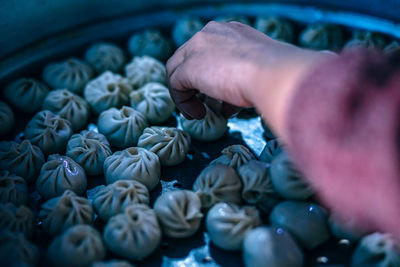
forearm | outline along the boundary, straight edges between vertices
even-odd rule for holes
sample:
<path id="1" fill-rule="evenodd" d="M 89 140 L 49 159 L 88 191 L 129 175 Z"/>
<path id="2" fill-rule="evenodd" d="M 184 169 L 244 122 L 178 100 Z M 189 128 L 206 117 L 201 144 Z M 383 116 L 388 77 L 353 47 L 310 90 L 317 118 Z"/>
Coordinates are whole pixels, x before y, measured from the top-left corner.
<path id="1" fill-rule="evenodd" d="M 276 62 L 275 66 L 271 68 L 271 62 L 267 62 L 266 66 L 259 64 L 254 67 L 251 75 L 249 75 L 253 83 L 249 88 L 249 100 L 261 115 L 263 119 L 278 137 L 285 142 L 288 138 L 286 116 L 290 104 L 292 100 L 293 95 L 299 84 L 313 67 L 328 58 L 335 55 L 332 53 L 318 52 L 301 49 L 289 46 L 285 54 L 286 60 L 281 58 Z M 269 74 L 273 68 L 274 74 Z"/>

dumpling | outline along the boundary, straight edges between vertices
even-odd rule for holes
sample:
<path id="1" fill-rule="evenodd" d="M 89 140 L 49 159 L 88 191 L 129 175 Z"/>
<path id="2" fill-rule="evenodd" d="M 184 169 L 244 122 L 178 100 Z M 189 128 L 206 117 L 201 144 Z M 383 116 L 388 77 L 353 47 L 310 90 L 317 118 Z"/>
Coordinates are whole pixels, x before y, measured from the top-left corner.
<path id="1" fill-rule="evenodd" d="M 282 152 L 272 160 L 270 170 L 270 176 L 275 189 L 281 196 L 287 199 L 298 200 L 305 200 L 314 194 L 311 188 L 293 164 L 290 159 L 286 152 Z"/>
<path id="2" fill-rule="evenodd" d="M 90 114 L 89 106 L 85 100 L 79 96 L 71 92 L 66 89 L 58 89 L 50 92 L 44 100 L 42 108 L 45 110 L 49 110 L 63 118 L 68 120 L 71 124 L 73 130 L 76 131 L 82 129 L 86 124 L 89 118 Z"/>
<path id="3" fill-rule="evenodd" d="M 8 102 L 19 110 L 30 113 L 39 111 L 41 109 L 43 101 L 48 93 L 49 91 L 48 87 L 39 81 L 35 79 L 29 78 L 20 78 L 8 84 L 4 89 L 3 93 L 5 98 Z"/>
<path id="4" fill-rule="evenodd" d="M 92 67 L 98 74 L 100 74 L 107 70 L 113 72 L 119 72 L 122 68 L 126 60 L 125 54 L 122 49 L 115 45 L 110 43 L 101 42 L 93 45 L 86 51 L 85 55 L 85 59 Z"/>
<path id="5" fill-rule="evenodd" d="M 342 29 L 338 26 L 330 24 L 324 24 L 319 23 L 315 24 L 312 24 L 305 28 L 300 34 L 299 40 L 299 44 L 304 47 L 316 50 L 331 50 L 336 51 L 342 48 L 344 38 Z"/>
<path id="6" fill-rule="evenodd" d="M 67 190 L 60 196 L 50 199 L 46 202 L 42 204 L 40 212 L 38 218 L 42 221 L 42 225 L 45 232 L 52 236 L 58 235 L 74 225 L 83 224 L 90 224 L 93 219 L 93 210 L 91 205 L 89 201 L 84 197 L 77 196 L 73 191 Z"/>
<path id="7" fill-rule="evenodd" d="M 240 177 L 243 188 L 241 195 L 243 200 L 248 204 L 257 206 L 263 211 L 267 213 L 271 210 L 273 206 L 277 204 L 280 199 L 278 194 L 275 191 L 271 179 L 270 180 L 267 164 L 260 161 L 252 160 L 247 163 L 241 166 L 238 170 L 239 177 Z"/>
<path id="8" fill-rule="evenodd" d="M 219 16 L 215 18 L 215 21 L 222 22 L 239 22 L 243 24 L 245 24 L 251 26 L 251 24 L 249 20 L 245 16 L 232 14 L 231 15 L 227 15 Z"/>
<path id="9" fill-rule="evenodd" d="M 274 158 L 281 153 L 282 149 L 280 144 L 277 139 L 273 139 L 273 140 L 268 141 L 265 146 L 259 157 L 259 160 L 267 163 L 271 163 Z"/>
<path id="10" fill-rule="evenodd" d="M 199 18 L 198 18 L 189 17 L 178 20 L 174 27 L 172 31 L 172 37 L 175 43 L 178 47 L 182 45 L 187 41 L 195 34 L 202 29 L 205 25 Z"/>
<path id="11" fill-rule="evenodd" d="M 99 232 L 89 225 L 77 225 L 70 228 L 64 233 L 53 240 L 47 252 L 47 256 L 53 266 L 68 267 L 73 266 L 76 267 L 82 267 L 89 266 L 94 262 L 103 260 L 106 256 L 106 250 Z"/>
<path id="12" fill-rule="evenodd" d="M 391 234 L 387 233 L 379 233 L 377 232 L 363 237 L 356 248 L 353 253 L 350 266 L 373 266 L 379 267 L 400 266 L 400 244 Z"/>
<path id="13" fill-rule="evenodd" d="M 1 124 L 0 132 L 0 136 L 8 134 L 12 129 L 12 128 L 14 125 L 14 120 L 15 120 L 13 111 L 11 109 L 5 102 L 1 101 L 0 102 L 0 126 Z"/>
<path id="14" fill-rule="evenodd" d="M 29 140 L 25 140 L 19 144 L 20 143 L 9 141 L 4 141 L 0 142 L 0 169 L 7 170 L 25 179 L 28 183 L 35 181 L 39 173 L 41 168 L 45 161 L 45 157 L 39 147 L 32 145 Z"/>
<path id="15" fill-rule="evenodd" d="M 255 157 L 251 151 L 246 147 L 242 145 L 232 145 L 225 148 L 221 151 L 222 155 L 211 162 L 210 164 L 221 164 L 226 165 L 232 167 L 236 170 L 241 166 L 251 160 L 255 159 Z"/>
<path id="16" fill-rule="evenodd" d="M 92 203 L 94 209 L 99 216 L 103 221 L 107 221 L 113 216 L 117 214 L 121 213 L 128 207 L 133 204 L 149 204 L 149 193 L 147 188 L 141 183 L 134 180 L 120 180 L 106 186 L 103 185 L 95 194 Z"/>
<path id="17" fill-rule="evenodd" d="M 119 180 L 135 180 L 145 185 L 150 192 L 157 185 L 160 179 L 161 171 L 161 167 L 160 162 L 156 154 L 143 148 L 137 147 L 131 147 L 122 151 L 118 151 L 106 159 L 104 165 L 104 171 L 107 185 Z"/>
<path id="18" fill-rule="evenodd" d="M 140 137 L 137 145 L 157 154 L 163 166 L 172 166 L 177 165 L 184 161 L 187 153 L 190 149 L 191 139 L 189 134 L 177 128 L 171 127 L 160 127 L 154 126 L 145 129 Z"/>
<path id="19" fill-rule="evenodd" d="M 38 146 L 41 150 L 46 155 L 63 152 L 65 148 L 67 143 L 73 132 L 70 122 L 68 120 L 64 119 L 59 116 L 54 114 L 51 111 L 45 110 L 38 113 L 30 120 L 26 126 L 24 133 L 25 138 L 31 141 L 31 143 Z"/>
<path id="20" fill-rule="evenodd" d="M 120 75 L 107 71 L 102 74 L 96 78 L 90 81 L 86 86 L 84 90 L 84 97 L 89 104 L 94 113 L 98 115 L 103 111 L 113 107 L 119 108 L 125 105 L 129 102 L 129 93 L 133 90 L 128 80 Z"/>
<path id="21" fill-rule="evenodd" d="M 154 209 L 161 225 L 163 232 L 166 236 L 176 238 L 182 238 L 191 236 L 199 229 L 203 215 L 201 212 L 201 203 L 199 198 L 194 192 L 187 190 L 177 190 L 175 191 L 169 191 L 164 193 L 158 197 L 154 205 Z"/>
<path id="22" fill-rule="evenodd" d="M 27 239 L 31 239 L 35 234 L 36 230 L 35 219 L 33 215 L 31 210 L 27 207 L 23 205 L 17 207 L 11 203 L 7 203 L 5 204 L 0 204 L 0 231 L 7 230 L 5 231 L 10 231 L 14 233 L 23 233 Z"/>
<path id="23" fill-rule="evenodd" d="M 133 265 L 127 261 L 121 260 L 110 260 L 108 261 L 96 262 L 91 265 L 91 267 L 134 267 L 134 265 Z"/>
<path id="24" fill-rule="evenodd" d="M 66 151 L 66 155 L 71 158 L 83 168 L 88 175 L 99 175 L 103 173 L 103 167 L 105 159 L 112 154 L 111 148 L 109 143 L 104 135 L 100 133 L 93 131 L 89 131 L 85 130 L 78 134 L 74 134 L 68 142 Z"/>
<path id="25" fill-rule="evenodd" d="M 314 203 L 297 201 L 283 201 L 275 206 L 269 216 L 270 222 L 273 226 L 281 227 L 289 231 L 298 242 L 304 247 L 311 250 L 328 240 L 330 236 L 327 221 L 328 219 L 326 211 L 320 206 Z"/>
<path id="26" fill-rule="evenodd" d="M 128 49 L 131 55 L 140 56 L 147 55 L 158 59 L 159 60 L 163 61 L 167 60 L 173 51 L 172 46 L 169 40 L 164 37 L 160 31 L 154 29 L 150 29 L 135 34 L 131 36 L 128 42 Z"/>
<path id="27" fill-rule="evenodd" d="M 292 25 L 289 21 L 281 18 L 275 17 L 268 17 L 262 16 L 257 18 L 255 24 L 254 28 L 264 33 L 270 37 L 277 40 L 290 43 L 293 42 L 294 38 L 293 26 Z"/>
<path id="28" fill-rule="evenodd" d="M 104 229 L 104 239 L 107 246 L 114 253 L 130 260 L 140 260 L 150 255 L 160 244 L 162 233 L 157 218 L 156 213 L 146 205 L 142 204 L 133 204 L 126 208 L 123 214 L 118 214 L 110 219 Z"/>
<path id="29" fill-rule="evenodd" d="M 21 177 L 17 176 L 13 174 L 8 171 L 0 171 L 0 203 L 5 203 L 10 202 L 17 206 L 22 205 L 27 203 L 29 197 L 28 194 L 28 188 L 25 180 Z"/>
<path id="30" fill-rule="evenodd" d="M 54 89 L 62 88 L 66 88 L 71 91 L 75 93 L 80 94 L 85 86 L 89 81 L 93 75 L 93 72 L 90 66 L 86 63 L 79 59 L 74 58 L 70 58 L 61 62 L 55 62 L 47 65 L 43 71 L 43 77 L 44 81 Z"/>
<path id="31" fill-rule="evenodd" d="M 211 110 L 206 104 L 205 106 L 206 110 L 206 114 L 204 118 L 200 120 L 193 119 L 193 120 L 186 119 L 181 113 L 180 118 L 183 130 L 187 131 L 191 136 L 193 138 L 202 141 L 213 141 L 218 139 L 224 135 L 228 128 L 227 125 L 227 119 Z"/>
<path id="32" fill-rule="evenodd" d="M 130 103 L 133 108 L 138 111 L 142 113 L 148 122 L 152 124 L 156 124 L 165 122 L 172 114 L 175 109 L 175 105 L 169 93 L 168 88 L 163 85 L 159 83 L 154 82 L 150 82 L 145 85 L 139 89 L 131 92 L 130 95 Z"/>
<path id="33" fill-rule="evenodd" d="M 339 239 L 346 239 L 351 242 L 354 243 L 356 242 L 368 233 L 369 232 L 365 229 L 356 225 L 354 225 L 352 218 L 348 218 L 347 220 L 341 219 L 336 218 L 332 213 L 328 221 L 328 225 L 333 236 L 334 236 Z"/>
<path id="34" fill-rule="evenodd" d="M 22 267 L 23 266 L 37 266 L 39 259 L 39 251 L 37 247 L 26 239 L 22 233 L 16 234 L 9 231 L 0 231 L 0 253 L 1 265 L 4 266 Z"/>
<path id="35" fill-rule="evenodd" d="M 238 204 L 242 203 L 241 202 L 241 193 L 242 185 L 239 177 L 234 169 L 228 166 L 220 164 L 216 164 L 214 165 L 210 165 L 204 169 L 202 171 L 199 175 L 195 181 L 193 185 L 193 191 L 197 194 L 200 199 L 203 208 L 207 209 L 211 207 L 216 203 L 221 202 L 230 202 Z"/>
<path id="36" fill-rule="evenodd" d="M 128 147 L 136 146 L 139 138 L 143 131 L 147 127 L 147 123 L 145 117 L 139 112 L 130 107 L 125 106 L 120 109 L 111 108 L 101 113 L 98 119 L 98 129 L 100 133 L 104 134 L 113 147 L 124 148 Z"/>
<path id="37" fill-rule="evenodd" d="M 40 194 L 45 198 L 50 198 L 58 196 L 62 194 L 67 190 L 73 190 L 76 194 L 81 195 L 85 192 L 87 185 L 87 180 L 85 172 L 83 168 L 69 157 L 55 154 L 49 156 L 47 162 L 42 166 L 40 174 L 36 182 L 36 187 Z"/>
<path id="38" fill-rule="evenodd" d="M 347 42 L 345 46 L 346 48 L 359 47 L 382 49 L 386 46 L 387 42 L 385 38 L 381 34 L 369 31 L 363 31 L 359 30 L 354 32 L 352 38 Z"/>
<path id="39" fill-rule="evenodd" d="M 264 227 L 259 227 L 252 230 L 246 235 L 243 244 L 243 258 L 246 267 L 257 267 L 261 266 L 276 267 L 302 267 L 304 262 L 304 257 L 302 252 L 290 234 L 285 229 L 274 227 Z"/>
<path id="40" fill-rule="evenodd" d="M 396 53 L 396 54 L 400 52 L 400 43 L 397 41 L 393 41 L 390 43 L 386 46 L 385 46 L 384 50 L 385 54 L 389 54 L 390 55 Z"/>
<path id="41" fill-rule="evenodd" d="M 248 231 L 260 225 L 261 223 L 258 210 L 254 207 L 250 206 L 243 206 L 241 207 L 232 203 L 218 203 L 212 207 L 208 213 L 206 219 L 206 227 L 212 241 L 215 245 L 222 249 L 232 251 L 241 250 L 244 238 Z"/>
<path id="42" fill-rule="evenodd" d="M 167 84 L 166 68 L 164 64 L 154 58 L 147 56 L 135 56 L 130 63 L 125 66 L 126 77 L 127 77 L 131 85 L 136 89 L 141 87 L 150 82 L 156 82 L 164 84 Z"/>

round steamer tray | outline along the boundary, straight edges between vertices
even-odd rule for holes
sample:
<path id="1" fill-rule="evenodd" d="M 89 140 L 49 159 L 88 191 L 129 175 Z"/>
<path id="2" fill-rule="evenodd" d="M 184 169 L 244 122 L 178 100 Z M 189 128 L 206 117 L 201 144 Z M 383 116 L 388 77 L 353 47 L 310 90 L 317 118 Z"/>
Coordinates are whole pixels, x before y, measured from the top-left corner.
<path id="1" fill-rule="evenodd" d="M 253 23 L 255 17 L 259 15 L 275 15 L 295 21 L 299 25 L 303 26 L 308 23 L 325 22 L 342 25 L 348 29 L 348 33 L 353 29 L 361 29 L 370 30 L 382 33 L 392 38 L 400 38 L 400 27 L 394 23 L 383 19 L 352 13 L 316 9 L 316 8 L 291 5 L 267 4 L 228 4 L 226 5 L 210 5 L 178 9 L 174 9 L 142 14 L 133 14 L 129 16 L 83 26 L 59 34 L 40 41 L 21 51 L 1 60 L 0 65 L 0 86 L 4 86 L 7 81 L 22 76 L 36 77 L 40 79 L 42 70 L 45 64 L 55 60 L 59 60 L 72 56 L 82 57 L 85 50 L 93 42 L 106 40 L 111 41 L 125 48 L 127 40 L 132 33 L 139 30 L 155 27 L 162 30 L 169 37 L 173 25 L 179 19 L 186 16 L 194 16 L 208 20 L 221 15 L 235 14 L 247 16 Z M 183 163 L 177 166 L 162 168 L 161 182 L 151 193 L 151 204 L 161 193 L 172 190 L 191 189 L 194 181 L 202 169 L 206 167 L 211 160 L 219 156 L 222 149 L 228 145 L 237 144 L 244 144 L 251 148 L 256 155 L 260 154 L 266 142 L 263 136 L 263 130 L 260 117 L 252 113 L 238 116 L 229 120 L 229 132 L 222 138 L 214 142 L 201 142 L 193 140 L 191 149 Z M 150 257 L 140 262 L 135 262 L 135 266 L 243 266 L 241 252 L 226 252 L 214 246 L 205 231 L 203 222 L 201 229 L 192 237 L 183 239 L 164 238 L 160 247 Z M 312 251 L 305 251 L 306 261 L 306 266 L 346 266 L 350 259 L 353 247 L 344 240 L 333 239 Z M 31 118 L 33 114 L 17 114 L 17 124 L 13 133 L 6 139 L 14 139 L 19 140 L 23 138 L 20 133 L 24 126 Z M 96 191 L 99 184 L 104 184 L 104 177 L 89 177 L 87 195 L 90 201 Z M 32 209 L 37 213 L 43 201 L 37 191 L 32 191 L 30 196 Z M 50 241 L 47 237 L 42 237 L 37 240 L 44 251 Z M 165 125 L 176 126 L 178 123 L 175 114 Z M 94 223 L 95 227 L 101 230 L 105 225 L 97 219 Z M 90 123 L 88 129 L 96 129 L 96 124 Z M 263 214 L 264 223 L 268 223 L 267 216 Z M 109 259 L 118 257 L 109 253 Z M 42 265 L 46 266 L 46 262 L 43 256 Z"/>

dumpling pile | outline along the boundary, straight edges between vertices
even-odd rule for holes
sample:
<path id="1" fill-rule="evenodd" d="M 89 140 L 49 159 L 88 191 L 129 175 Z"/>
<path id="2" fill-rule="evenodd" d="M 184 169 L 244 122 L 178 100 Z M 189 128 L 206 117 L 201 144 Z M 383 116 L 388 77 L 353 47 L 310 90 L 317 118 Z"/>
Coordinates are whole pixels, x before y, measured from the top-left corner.
<path id="1" fill-rule="evenodd" d="M 145 85 L 146 83 L 153 82 L 164 84 L 167 82 L 166 69 L 165 65 L 156 59 L 149 56 L 135 56 L 130 63 L 125 66 L 125 70 L 126 76 L 133 88 L 137 89 Z"/>
<path id="2" fill-rule="evenodd" d="M 83 89 L 87 82 L 91 79 L 93 75 L 93 71 L 89 65 L 81 60 L 76 58 L 71 58 L 61 62 L 55 62 L 47 65 L 43 71 L 43 77 L 44 81 L 54 89 L 59 89 L 66 88 L 71 91 L 78 94 L 82 92 Z"/>
<path id="3" fill-rule="evenodd" d="M 133 108 L 143 114 L 147 121 L 152 124 L 159 124 L 165 122 L 172 114 L 175 109 L 175 105 L 169 93 L 168 88 L 163 85 L 159 83 L 154 82 L 150 82 L 145 85 L 137 90 L 130 92 L 130 103 Z"/>
<path id="4" fill-rule="evenodd" d="M 20 78 L 8 84 L 4 89 L 3 93 L 6 100 L 19 110 L 26 112 L 37 112 L 41 109 L 43 101 L 48 93 L 49 91 L 48 87 L 44 84 L 36 79 L 28 78 Z"/>
<path id="5" fill-rule="evenodd" d="M 12 110 L 5 102 L 1 101 L 0 102 L 0 125 L 2 126 L 0 129 L 0 136 L 3 136 L 8 134 L 11 130 L 14 125 L 14 120 L 15 120 L 13 111 Z"/>
<path id="6" fill-rule="evenodd" d="M 77 131 L 81 129 L 86 125 L 90 115 L 89 105 L 87 103 L 84 99 L 66 89 L 58 89 L 52 91 L 48 94 L 44 100 L 42 108 L 50 111 L 69 121 L 73 130 Z"/>
<path id="7" fill-rule="evenodd" d="M 92 67 L 98 74 L 100 74 L 106 71 L 110 71 L 115 73 L 120 71 L 123 67 L 126 60 L 124 51 L 116 45 L 110 43 L 106 43 L 102 42 L 103 43 L 98 43 L 93 45 L 86 51 L 85 55 L 85 59 Z"/>
<path id="8" fill-rule="evenodd" d="M 127 79 L 117 74 L 115 74 L 109 71 L 103 72 L 103 74 L 92 80 L 87 84 L 84 90 L 84 96 L 86 100 L 95 114 L 100 114 L 101 112 L 113 107 L 119 108 L 125 105 L 129 102 L 129 94 L 132 90 L 131 86 Z"/>
<path id="9" fill-rule="evenodd" d="M 173 52 L 171 42 L 163 36 L 161 32 L 155 29 L 150 29 L 142 32 L 137 33 L 131 36 L 128 43 L 128 49 L 131 54 L 137 56 L 142 56 L 147 55 L 158 59 L 159 60 L 163 61 L 167 60 L 172 53 Z"/>

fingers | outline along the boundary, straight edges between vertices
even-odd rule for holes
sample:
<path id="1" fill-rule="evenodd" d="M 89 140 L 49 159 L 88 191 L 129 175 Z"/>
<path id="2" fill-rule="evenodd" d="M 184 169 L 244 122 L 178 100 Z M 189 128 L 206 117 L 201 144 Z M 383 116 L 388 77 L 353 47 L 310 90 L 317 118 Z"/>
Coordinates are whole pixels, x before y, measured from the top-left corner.
<path id="1" fill-rule="evenodd" d="M 171 96 L 175 103 L 177 107 L 181 112 L 184 117 L 188 119 L 195 119 L 199 120 L 205 117 L 206 112 L 205 108 L 203 104 L 196 96 L 199 91 L 192 89 L 183 91 L 170 88 L 170 92 Z"/>
<path id="2" fill-rule="evenodd" d="M 234 105 L 228 104 L 230 103 L 223 102 L 222 106 L 222 110 L 221 111 L 222 115 L 226 118 L 228 118 L 238 113 L 242 108 Z"/>

